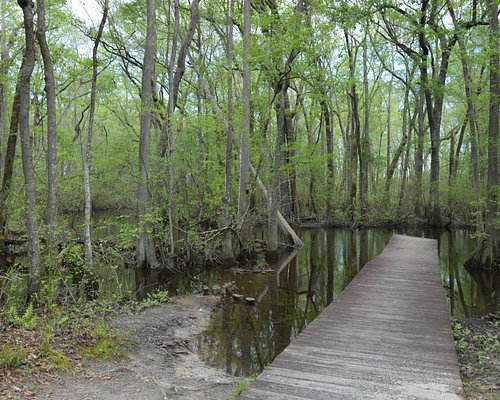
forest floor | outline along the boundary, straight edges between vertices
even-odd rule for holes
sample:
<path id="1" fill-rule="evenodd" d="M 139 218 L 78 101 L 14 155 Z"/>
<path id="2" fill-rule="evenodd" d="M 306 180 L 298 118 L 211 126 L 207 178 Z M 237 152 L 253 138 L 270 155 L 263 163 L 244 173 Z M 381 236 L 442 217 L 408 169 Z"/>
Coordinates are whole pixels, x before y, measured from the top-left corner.
<path id="1" fill-rule="evenodd" d="M 470 400 L 496 400 L 500 399 L 500 313 L 496 313 L 480 317 L 470 317 L 454 322 L 453 329 L 460 370 L 466 398 Z"/>
<path id="2" fill-rule="evenodd" d="M 43 381 L 38 378 L 38 383 L 28 382 L 24 386 L 18 385 L 5 392 L 0 391 L 0 398 L 11 399 L 55 399 L 90 400 L 119 399 L 154 400 L 158 399 L 201 400 L 211 400 L 228 399 L 238 386 L 242 379 L 227 375 L 224 371 L 209 366 L 199 359 L 195 351 L 197 335 L 204 331 L 208 325 L 212 309 L 219 299 L 214 296 L 176 296 L 166 303 L 146 310 L 137 314 L 120 317 L 113 322 L 113 326 L 124 333 L 130 347 L 125 356 L 108 361 L 90 360 L 83 360 L 81 364 L 67 373 L 55 374 L 49 380 L 45 374 Z"/>

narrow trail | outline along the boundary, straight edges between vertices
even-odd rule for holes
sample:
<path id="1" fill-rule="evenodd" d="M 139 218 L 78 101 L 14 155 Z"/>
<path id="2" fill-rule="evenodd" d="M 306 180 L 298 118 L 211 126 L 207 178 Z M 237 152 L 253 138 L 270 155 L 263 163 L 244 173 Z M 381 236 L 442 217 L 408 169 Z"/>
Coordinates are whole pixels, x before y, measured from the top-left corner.
<path id="1" fill-rule="evenodd" d="M 105 362 L 89 362 L 84 366 L 84 370 L 63 375 L 50 384 L 41 386 L 36 396 L 38 399 L 73 400 L 116 400 L 120 399 L 153 400 L 175 399 L 206 400 L 214 400 L 227 399 L 240 382 L 238 378 L 226 375 L 223 371 L 209 366 L 202 362 L 194 351 L 196 336 L 207 327 L 212 309 L 219 299 L 215 296 L 178 296 L 162 306 L 152 308 L 136 315 L 123 317 L 116 320 L 114 325 L 125 332 L 131 343 L 130 353 L 122 359 Z"/>

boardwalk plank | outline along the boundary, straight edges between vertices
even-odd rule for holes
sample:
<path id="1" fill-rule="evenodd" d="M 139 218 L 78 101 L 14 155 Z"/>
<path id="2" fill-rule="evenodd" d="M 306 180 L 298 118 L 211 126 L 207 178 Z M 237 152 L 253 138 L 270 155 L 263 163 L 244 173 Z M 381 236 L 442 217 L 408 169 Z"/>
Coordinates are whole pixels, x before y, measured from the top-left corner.
<path id="1" fill-rule="evenodd" d="M 363 268 L 337 299 L 328 306 L 275 360 L 247 389 L 239 398 L 244 399 L 313 399 L 317 400 L 328 399 L 410 399 L 455 400 L 461 398 L 462 389 L 447 307 L 441 280 L 436 241 L 399 235 L 394 235 L 382 253 Z"/>

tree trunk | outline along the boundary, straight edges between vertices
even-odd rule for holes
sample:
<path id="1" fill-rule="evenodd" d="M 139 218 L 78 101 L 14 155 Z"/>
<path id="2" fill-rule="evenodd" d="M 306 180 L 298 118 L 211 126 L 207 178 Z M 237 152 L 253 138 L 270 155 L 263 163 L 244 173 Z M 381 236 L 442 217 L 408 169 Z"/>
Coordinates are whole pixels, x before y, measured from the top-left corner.
<path id="1" fill-rule="evenodd" d="M 5 153 L 2 184 L 0 191 L 0 231 L 2 237 L 5 233 L 6 222 L 7 214 L 7 201 L 11 186 L 13 174 L 16 151 L 17 139 L 19 127 L 20 103 L 21 73 L 16 85 L 16 90 L 12 106 L 12 111 L 10 121 L 9 132 L 6 151 Z M 23 60 L 20 71 L 24 71 L 24 58 Z"/>
<path id="2" fill-rule="evenodd" d="M 226 52 L 227 56 L 228 72 L 227 82 L 228 88 L 228 118 L 226 134 L 225 169 L 225 189 L 222 201 L 222 218 L 223 226 L 227 228 L 231 225 L 232 183 L 232 167 L 233 151 L 232 147 L 233 137 L 233 79 L 232 75 L 233 63 L 233 30 L 234 8 L 234 0 L 228 0 L 227 34 Z M 228 229 L 226 229 L 223 237 L 221 257 L 225 260 L 230 260 L 234 259 L 234 255 L 232 241 L 232 232 Z"/>
<path id="3" fill-rule="evenodd" d="M 396 151 L 393 156 L 392 160 L 389 166 L 386 177 L 385 188 L 387 198 L 389 201 L 389 194 L 391 181 L 397 166 L 402 153 L 406 145 L 408 138 L 407 132 L 403 130 L 403 136 L 401 141 Z"/>
<path id="4" fill-rule="evenodd" d="M 36 33 L 37 39 L 41 52 L 44 67 L 45 89 L 47 105 L 47 174 L 48 190 L 46 215 L 48 228 L 47 246 L 52 253 L 55 240 L 57 224 L 57 194 L 58 190 L 57 175 L 57 163 L 56 128 L 57 123 L 56 118 L 56 101 L 54 69 L 48 44 L 46 39 L 45 8 L 45 0 L 38 0 L 37 3 L 38 28 Z"/>
<path id="5" fill-rule="evenodd" d="M 28 283 L 26 296 L 28 302 L 32 295 L 39 290 L 42 271 L 40 255 L 38 229 L 36 215 L 36 205 L 35 182 L 34 172 L 31 158 L 32 156 L 31 142 L 29 120 L 31 78 L 35 62 L 33 18 L 33 13 L 31 1 L 27 0 L 18 0 L 19 5 L 23 11 L 23 15 L 25 35 L 25 47 L 22 66 L 20 83 L 19 112 L 19 129 L 21 141 L 22 162 L 23 170 L 26 186 L 26 223 L 28 238 L 28 248 L 29 270 Z"/>
<path id="6" fill-rule="evenodd" d="M 496 249 L 496 260 L 500 260 L 499 246 L 499 229 L 495 225 L 495 220 L 499 221 L 496 213 L 498 212 L 500 198 L 499 181 L 498 156 L 499 122 L 500 108 L 500 53 L 498 13 L 498 2 L 494 0 L 488 0 L 489 9 L 490 45 L 490 91 L 489 114 L 488 137 L 488 195 L 487 232 L 495 243 Z"/>
<path id="7" fill-rule="evenodd" d="M 407 97 L 406 95 L 405 100 L 403 120 L 403 131 L 407 132 L 407 142 L 404 160 L 399 198 L 399 202 L 398 207 L 400 215 L 401 213 L 403 204 L 406 190 L 406 185 L 408 177 L 408 172 L 410 156 L 410 152 L 412 139 L 412 133 L 414 128 L 417 111 L 415 110 L 412 118 L 410 119 L 409 92 Z M 408 86 L 409 88 L 410 83 L 409 81 Z"/>
<path id="8" fill-rule="evenodd" d="M 462 36 L 458 36 L 459 51 L 462 67 L 465 93 L 467 104 L 467 117 L 469 121 L 469 126 L 471 138 L 471 155 L 472 177 L 472 183 L 476 197 L 476 198 L 480 198 L 480 180 L 478 164 L 477 136 L 476 127 L 475 94 L 472 88 L 472 81 L 469 64 L 467 58 L 467 51 L 465 42 Z M 453 21 L 455 30 L 458 31 L 460 28 L 451 3 L 448 3 L 448 8 Z"/>
<path id="9" fill-rule="evenodd" d="M 392 92 L 393 80 L 392 77 L 389 83 L 388 95 L 387 106 L 387 127 L 386 150 L 386 178 L 389 174 L 390 163 L 391 157 L 391 130 L 392 124 L 391 120 L 392 112 Z"/>
<path id="10" fill-rule="evenodd" d="M 2 0 L 0 15 L 0 179 L 3 175 L 3 169 L 5 161 L 4 148 L 4 142 L 8 135 L 7 95 L 7 86 L 6 84 L 8 76 L 8 50 L 6 26 L 6 15 L 7 13 L 6 0 Z"/>
<path id="11" fill-rule="evenodd" d="M 415 154 L 415 168 L 414 209 L 415 215 L 421 219 L 424 215 L 424 210 L 422 194 L 423 192 L 422 187 L 423 165 L 424 140 L 425 134 L 425 123 L 424 100 L 423 89 L 421 86 L 418 98 L 416 102 L 417 112 L 417 138 Z"/>
<path id="12" fill-rule="evenodd" d="M 407 143 L 408 139 L 408 132 L 407 128 L 408 122 L 407 113 L 408 115 L 409 101 L 409 96 L 410 86 L 406 84 L 405 89 L 403 113 L 402 139 L 393 157 L 386 174 L 385 193 L 387 204 L 390 200 L 390 189 L 391 181 L 395 171 L 400 158 Z"/>
<path id="13" fill-rule="evenodd" d="M 277 118 L 276 126 L 277 132 L 275 153 L 274 168 L 278 173 L 278 187 L 273 187 L 272 192 L 277 191 L 277 207 L 283 208 L 283 213 L 286 219 L 290 220 L 292 214 L 291 209 L 291 199 L 289 187 L 288 171 L 283 171 L 288 163 L 288 150 L 284 148 L 286 144 L 287 131 L 289 127 L 289 123 L 287 113 L 289 110 L 288 97 L 289 79 L 284 77 L 281 84 L 277 87 L 279 92 L 276 96 L 278 100 L 275 104 L 276 120 Z"/>
<path id="14" fill-rule="evenodd" d="M 91 237 L 91 228 L 92 208 L 91 195 L 90 176 L 93 129 L 95 114 L 95 108 L 97 87 L 98 67 L 98 63 L 97 54 L 102 35 L 107 18 L 109 6 L 109 0 L 105 0 L 103 7 L 103 13 L 98 30 L 97 34 L 94 41 L 92 60 L 92 73 L 90 99 L 88 130 L 86 149 L 84 160 L 84 190 L 85 194 L 84 207 L 84 243 L 86 263 L 88 268 L 93 267 L 93 261 Z"/>
<path id="15" fill-rule="evenodd" d="M 280 206 L 280 199 L 283 203 L 284 196 L 287 195 L 283 191 L 283 185 L 280 186 L 280 171 L 283 161 L 283 147 L 285 138 L 286 122 L 285 118 L 286 106 L 286 93 L 288 88 L 287 85 L 282 85 L 278 96 L 279 102 L 276 103 L 277 133 L 274 156 L 273 159 L 273 178 L 270 196 L 270 216 L 268 222 L 269 226 L 268 251 L 272 253 L 277 251 L 278 247 L 278 232 L 277 213 Z M 285 210 L 285 217 L 287 215 Z"/>
<path id="16" fill-rule="evenodd" d="M 367 27 L 365 27 L 365 33 L 363 43 L 363 77 L 364 99 L 364 116 L 363 135 L 361 143 L 360 162 L 360 198 L 361 214 L 362 216 L 366 214 L 368 209 L 368 164 L 370 148 L 369 133 L 369 127 L 370 107 L 369 94 L 368 71 L 368 60 L 367 49 L 368 45 L 367 36 Z"/>
<path id="17" fill-rule="evenodd" d="M 442 222 L 440 200 L 439 180 L 440 174 L 440 131 L 444 100 L 446 78 L 451 51 L 458 37 L 457 33 L 449 39 L 443 34 L 439 34 L 439 42 L 441 46 L 441 61 L 439 65 L 436 60 L 434 60 L 428 46 L 428 39 L 425 34 L 426 25 L 433 26 L 436 13 L 432 9 L 428 20 L 427 16 L 429 0 L 423 0 L 419 26 L 419 45 L 422 53 L 420 63 L 421 78 L 426 102 L 427 114 L 431 138 L 431 155 L 430 200 L 431 214 L 429 218 L 429 224 L 436 226 L 441 226 Z M 431 79 L 429 79 L 428 72 L 428 67 L 429 57 L 431 57 L 433 72 Z M 432 7 L 437 6 L 433 2 Z"/>
<path id="18" fill-rule="evenodd" d="M 299 213 L 297 193 L 297 184 L 295 162 L 295 156 L 296 152 L 294 147 L 296 140 L 295 124 L 294 120 L 297 112 L 291 112 L 289 96 L 287 93 L 285 100 L 286 100 L 286 111 L 285 115 L 286 123 L 286 141 L 287 145 L 286 154 L 287 170 L 290 170 L 287 174 L 287 181 L 289 181 L 289 188 L 290 220 L 299 219 Z"/>
<path id="19" fill-rule="evenodd" d="M 488 0 L 490 37 L 489 38 L 489 66 L 490 72 L 489 89 L 490 93 L 489 104 L 488 145 L 488 166 L 487 199 L 486 229 L 487 237 L 474 252 L 464 265 L 468 268 L 481 268 L 495 270 L 500 270 L 500 230 L 497 225 L 499 220 L 498 213 L 500 200 L 498 160 L 499 121 L 500 109 L 500 52 L 498 14 L 498 3 L 494 0 Z"/>
<path id="20" fill-rule="evenodd" d="M 148 0 L 147 7 L 147 27 L 145 47 L 143 62 L 141 89 L 141 104 L 139 150 L 139 179 L 137 193 L 138 197 L 137 208 L 138 222 L 140 225 L 140 230 L 139 239 L 136 248 L 136 255 L 137 267 L 142 268 L 155 268 L 158 263 L 156 256 L 154 243 L 150 232 L 151 226 L 148 220 L 148 214 L 150 211 L 150 195 L 149 191 L 150 173 L 150 134 L 152 117 L 152 113 L 154 108 L 153 97 L 153 82 L 155 75 L 155 61 L 157 45 L 156 20 L 156 5 L 155 0 Z"/>
<path id="21" fill-rule="evenodd" d="M 238 210 L 238 222 L 240 229 L 243 225 L 249 208 L 249 178 L 250 156 L 250 131 L 251 127 L 250 114 L 250 94 L 251 74 L 249 62 L 250 53 L 251 31 L 251 7 L 250 0 L 244 0 L 243 20 L 243 90 L 242 94 L 243 104 L 243 119 L 240 137 L 239 160 L 240 158 L 239 185 Z M 246 238 L 244 233 L 243 238 Z"/>
<path id="22" fill-rule="evenodd" d="M 486 230 L 488 234 L 491 247 L 491 254 L 490 269 L 500 270 L 500 237 L 499 218 L 498 213 L 500 202 L 499 172 L 498 153 L 500 102 L 500 51 L 498 13 L 498 2 L 494 0 L 488 0 L 489 7 L 490 45 L 490 95 L 489 114 L 488 137 L 488 186 L 486 226 Z"/>
<path id="23" fill-rule="evenodd" d="M 349 93 L 351 109 L 351 129 L 350 152 L 350 177 L 349 196 L 350 216 L 353 221 L 355 217 L 357 190 L 358 168 L 358 159 L 359 157 L 360 172 L 364 167 L 364 161 L 361 153 L 359 109 L 359 100 L 357 92 L 356 77 L 356 56 L 354 47 L 351 42 L 347 29 L 344 29 L 344 33 L 348 52 L 349 60 L 350 82 Z"/>
<path id="24" fill-rule="evenodd" d="M 335 172 L 333 142 L 333 123 L 327 99 L 327 95 L 325 90 L 321 88 L 321 94 L 320 105 L 322 110 L 322 114 L 325 122 L 325 130 L 327 154 L 327 168 L 328 172 L 327 179 L 327 191 L 328 195 L 327 200 L 327 218 L 331 220 L 333 212 L 333 203 L 335 176 Z"/>
<path id="25" fill-rule="evenodd" d="M 169 78 L 169 84 L 170 88 L 169 92 L 168 105 L 165 129 L 162 130 L 158 146 L 158 152 L 161 157 L 165 157 L 167 149 L 167 139 L 169 139 L 169 157 L 170 161 L 168 165 L 169 177 L 169 192 L 168 203 L 169 225 L 170 247 L 170 255 L 174 256 L 176 251 L 175 246 L 175 231 L 177 224 L 176 202 L 175 204 L 176 190 L 175 163 L 174 159 L 177 135 L 176 128 L 172 125 L 172 120 L 176 109 L 180 86 L 186 67 L 186 58 L 198 23 L 199 11 L 199 0 L 193 0 L 191 4 L 191 14 L 188 28 L 178 53 L 176 66 L 174 74 L 172 68 Z M 176 9 L 176 19 L 175 26 L 178 31 L 178 20 L 179 16 Z M 175 57 L 174 48 L 171 57 Z M 178 7 L 177 1 L 175 6 Z"/>

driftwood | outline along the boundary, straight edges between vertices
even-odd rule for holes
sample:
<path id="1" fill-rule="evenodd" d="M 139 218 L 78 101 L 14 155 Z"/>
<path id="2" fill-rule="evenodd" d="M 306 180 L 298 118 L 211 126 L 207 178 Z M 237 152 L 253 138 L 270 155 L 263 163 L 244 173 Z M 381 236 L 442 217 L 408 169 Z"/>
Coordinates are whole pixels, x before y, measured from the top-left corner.
<path id="1" fill-rule="evenodd" d="M 279 225 L 284 234 L 288 234 L 297 248 L 300 248 L 304 246 L 304 244 L 283 216 L 279 210 L 277 210 L 278 220 Z M 267 190 L 265 186 L 257 174 L 257 173 L 251 162 L 250 162 L 250 170 L 263 194 L 265 199 L 268 200 L 268 194 Z"/>

